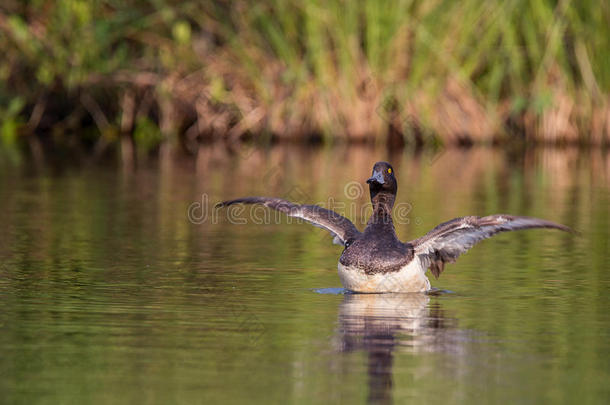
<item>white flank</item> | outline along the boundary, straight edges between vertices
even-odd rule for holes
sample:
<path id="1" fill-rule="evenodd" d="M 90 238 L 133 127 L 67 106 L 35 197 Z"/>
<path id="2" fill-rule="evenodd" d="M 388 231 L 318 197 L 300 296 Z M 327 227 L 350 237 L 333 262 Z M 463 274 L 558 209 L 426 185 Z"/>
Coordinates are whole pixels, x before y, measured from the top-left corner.
<path id="1" fill-rule="evenodd" d="M 344 266 L 339 261 L 338 268 L 338 273 L 344 288 L 354 292 L 369 293 L 408 292 L 423 292 L 430 289 L 430 283 L 428 279 L 425 275 L 426 270 L 421 264 L 420 260 L 416 258 L 396 272 L 386 273 L 366 274 L 363 270 L 356 267 Z"/>

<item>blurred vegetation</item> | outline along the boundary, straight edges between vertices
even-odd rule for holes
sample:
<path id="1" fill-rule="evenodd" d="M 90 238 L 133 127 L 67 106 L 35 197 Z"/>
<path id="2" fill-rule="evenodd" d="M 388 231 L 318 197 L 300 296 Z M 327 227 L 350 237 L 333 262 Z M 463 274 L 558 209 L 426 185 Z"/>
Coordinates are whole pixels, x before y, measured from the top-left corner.
<path id="1" fill-rule="evenodd" d="M 314 1 L 273 0 L 268 2 L 141 0 L 35 0 L 27 2 L 4 0 L 0 12 L 0 120 L 0 139 L 4 145 L 15 145 L 21 137 L 35 142 L 72 144 L 98 155 L 120 148 L 125 153 L 147 153 L 165 142 L 194 152 L 202 141 L 222 139 L 233 143 L 245 138 L 278 138 L 421 143 L 491 142 L 511 138 L 523 138 L 533 142 L 606 144 L 610 138 L 610 3 L 587 0 L 580 2 L 540 0 L 476 1 Z"/>

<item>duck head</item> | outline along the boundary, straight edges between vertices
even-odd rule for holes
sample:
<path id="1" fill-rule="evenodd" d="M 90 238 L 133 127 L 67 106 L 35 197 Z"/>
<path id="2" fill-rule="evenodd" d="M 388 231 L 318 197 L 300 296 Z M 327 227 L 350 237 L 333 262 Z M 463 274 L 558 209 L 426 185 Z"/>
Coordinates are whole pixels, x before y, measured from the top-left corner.
<path id="1" fill-rule="evenodd" d="M 393 167 L 389 163 L 381 161 L 376 163 L 373 167 L 372 176 L 366 181 L 369 185 L 371 200 L 374 206 L 382 202 L 390 208 L 393 206 L 397 190 L 397 182 L 395 176 Z"/>

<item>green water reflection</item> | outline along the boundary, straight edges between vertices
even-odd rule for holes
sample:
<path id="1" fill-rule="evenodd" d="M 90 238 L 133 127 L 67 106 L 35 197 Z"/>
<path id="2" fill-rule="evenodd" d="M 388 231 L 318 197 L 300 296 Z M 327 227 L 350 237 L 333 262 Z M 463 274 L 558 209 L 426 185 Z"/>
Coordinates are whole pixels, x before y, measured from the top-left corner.
<path id="1" fill-rule="evenodd" d="M 195 162 L 177 164 L 169 158 L 134 171 L 94 167 L 35 169 L 0 163 L 0 306 L 0 390 L 3 403 L 362 403 L 419 402 L 428 403 L 606 403 L 610 395 L 610 203 L 610 158 L 599 151 L 549 150 L 509 153 L 486 149 L 446 150 L 441 156 L 397 154 L 363 148 L 320 150 L 278 148 L 222 157 L 217 150 L 203 149 Z M 569 225 L 581 232 L 580 236 L 543 230 L 505 234 L 484 242 L 452 264 L 433 285 L 452 293 L 372 296 L 319 293 L 314 290 L 340 287 L 335 265 L 341 250 L 319 229 L 281 219 L 281 224 L 255 224 L 243 213 L 246 224 L 232 224 L 224 215 L 215 216 L 209 206 L 222 199 L 246 195 L 288 196 L 298 201 L 334 203 L 361 227 L 367 195 L 350 182 L 366 180 L 374 160 L 392 160 L 399 180 L 398 201 L 409 205 L 396 230 L 403 240 L 418 237 L 441 221 L 468 214 L 509 213 L 542 217 Z"/>

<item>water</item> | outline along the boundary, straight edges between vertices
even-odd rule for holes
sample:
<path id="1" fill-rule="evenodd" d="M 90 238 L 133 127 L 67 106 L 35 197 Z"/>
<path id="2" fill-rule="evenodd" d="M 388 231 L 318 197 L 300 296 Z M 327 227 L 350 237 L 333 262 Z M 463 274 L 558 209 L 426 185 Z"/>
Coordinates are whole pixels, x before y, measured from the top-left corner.
<path id="1" fill-rule="evenodd" d="M 360 148 L 315 151 L 290 148 L 223 156 L 219 150 L 203 150 L 195 162 L 177 164 L 167 158 L 134 171 L 111 167 L 85 166 L 34 169 L 5 162 L 0 163 L 0 307 L 0 402 L 9 404 L 202 403 L 441 403 L 607 403 L 610 398 L 610 157 L 597 151 L 543 150 L 513 153 L 482 149 L 446 151 L 439 156 L 399 154 Z M 343 294 L 335 267 L 341 250 L 319 229 L 259 213 L 266 224 L 254 224 L 249 210 L 236 216 L 247 224 L 231 224 L 226 212 L 215 215 L 211 204 L 223 199 L 247 195 L 285 196 L 301 202 L 320 202 L 343 211 L 361 227 L 366 215 L 367 192 L 360 188 L 374 160 L 391 159 L 398 177 L 401 211 L 397 231 L 402 240 L 418 237 L 443 220 L 469 214 L 509 213 L 538 216 L 566 224 L 582 232 L 579 236 L 544 229 L 503 234 L 478 245 L 431 283 L 442 292 L 435 294 L 361 295 Z"/>

